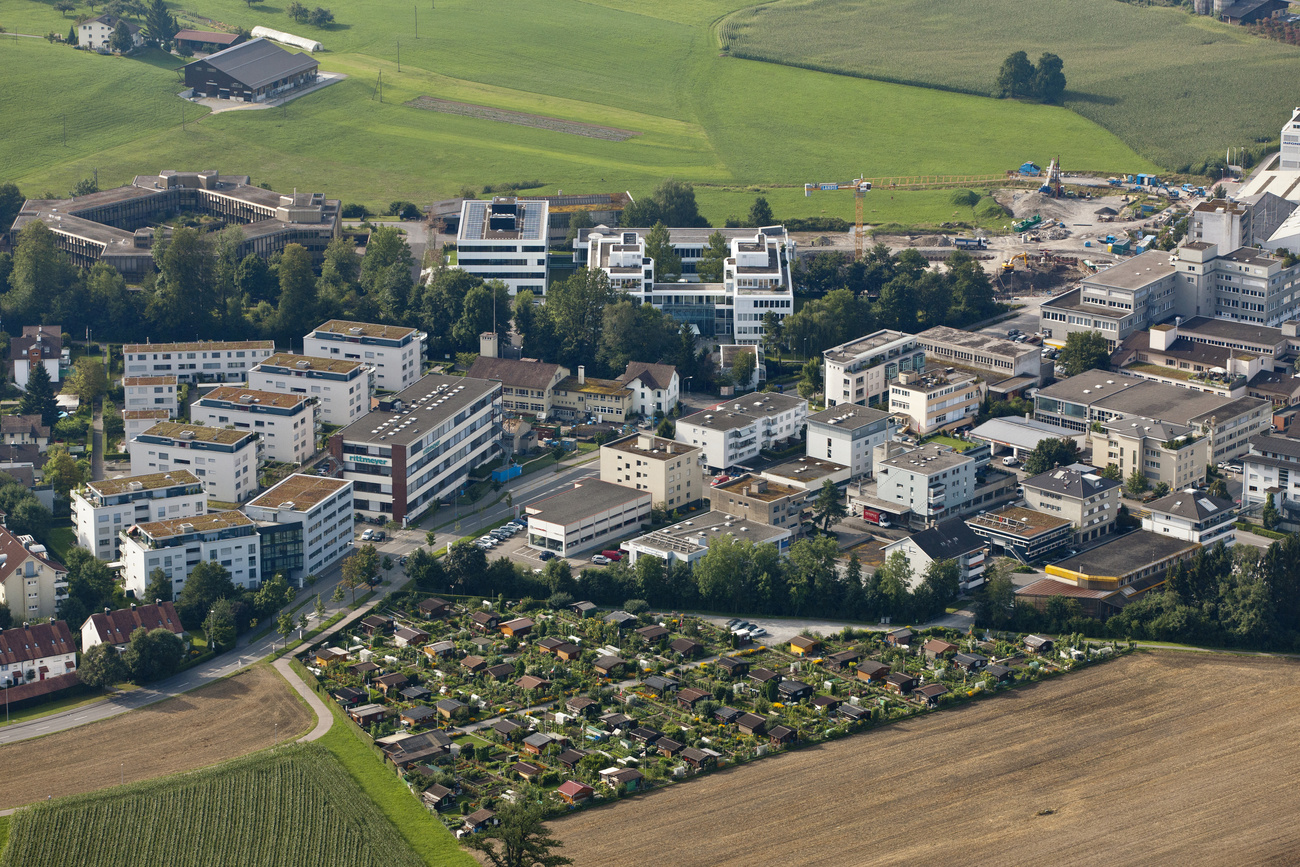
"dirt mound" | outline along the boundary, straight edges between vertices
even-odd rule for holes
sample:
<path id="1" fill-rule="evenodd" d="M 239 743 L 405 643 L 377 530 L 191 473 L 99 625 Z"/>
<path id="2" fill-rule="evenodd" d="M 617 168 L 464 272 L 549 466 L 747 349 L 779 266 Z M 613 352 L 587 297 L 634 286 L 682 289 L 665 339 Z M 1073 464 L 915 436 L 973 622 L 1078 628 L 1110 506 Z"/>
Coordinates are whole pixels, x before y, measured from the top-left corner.
<path id="1" fill-rule="evenodd" d="M 1040 192 L 1019 190 L 1009 191 L 998 198 L 999 202 L 1009 209 L 1016 218 L 1021 219 L 1039 214 L 1045 220 L 1055 220 L 1068 221 L 1075 215 L 1067 200 L 1058 200 Z"/>

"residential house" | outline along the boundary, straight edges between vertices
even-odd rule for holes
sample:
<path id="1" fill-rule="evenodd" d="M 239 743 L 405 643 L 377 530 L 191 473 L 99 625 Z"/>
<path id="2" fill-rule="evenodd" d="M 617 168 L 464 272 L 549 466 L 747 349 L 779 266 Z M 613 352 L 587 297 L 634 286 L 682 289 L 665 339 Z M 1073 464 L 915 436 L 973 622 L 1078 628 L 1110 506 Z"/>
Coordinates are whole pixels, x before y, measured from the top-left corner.
<path id="1" fill-rule="evenodd" d="M 27 622 L 56 617 L 60 603 L 66 598 L 68 591 L 68 569 L 50 556 L 45 546 L 39 543 L 30 535 L 16 535 L 6 527 L 0 525 L 0 603 L 7 606 L 15 622 Z"/>
<path id="2" fill-rule="evenodd" d="M 9 362 L 11 381 L 21 390 L 25 391 L 31 370 L 38 364 L 44 366 L 54 387 L 58 392 L 61 379 L 60 365 L 63 360 L 62 332 L 59 325 L 25 325 L 21 336 L 12 337 L 9 344 Z"/>
<path id="3" fill-rule="evenodd" d="M 569 370 L 561 365 L 541 362 L 536 359 L 524 359 L 518 360 L 495 357 L 495 349 L 493 355 L 481 354 L 471 366 L 467 375 L 474 378 L 500 382 L 502 386 L 502 408 L 508 413 L 520 413 L 534 416 L 543 421 L 553 417 L 555 388 L 569 376 Z"/>
<path id="4" fill-rule="evenodd" d="M 54 620 L 46 623 L 32 624 L 0 631 L 0 685 L 8 688 L 51 679 L 75 672 L 77 667 L 77 650 L 71 631 L 63 620 Z M 22 695 L 11 695 L 12 700 L 19 700 Z"/>
<path id="5" fill-rule="evenodd" d="M 973 422 L 987 392 L 987 385 L 979 375 L 961 371 L 947 372 L 903 371 L 890 386 L 889 410 L 893 415 L 908 418 L 907 427 L 923 436 L 933 432 Z"/>
<path id="6" fill-rule="evenodd" d="M 1209 546 L 1221 541 L 1228 547 L 1234 544 L 1238 509 L 1233 500 L 1220 498 L 1195 490 L 1178 491 L 1144 505 L 1147 515 L 1142 518 L 1142 528 L 1147 531 Z"/>
<path id="7" fill-rule="evenodd" d="M 826 405 L 831 408 L 846 404 L 856 404 L 888 409 L 890 383 L 897 381 L 900 371 L 925 370 L 925 351 L 915 336 L 898 331 L 880 330 L 823 351 Z"/>
<path id="8" fill-rule="evenodd" d="M 675 426 L 675 437 L 678 442 L 702 448 L 702 459 L 708 467 L 721 470 L 753 460 L 763 448 L 779 448 L 802 433 L 808 412 L 808 402 L 803 399 L 779 393 L 757 393 L 730 400 L 712 409 L 701 411 L 678 420 Z"/>
<path id="9" fill-rule="evenodd" d="M 81 649 L 83 653 L 96 645 L 107 643 L 119 650 L 125 650 L 135 630 L 141 628 L 151 631 L 155 629 L 165 629 L 183 638 L 187 635 L 171 600 L 165 600 L 152 604 L 132 605 L 128 608 L 92 614 L 81 627 Z"/>
<path id="10" fill-rule="evenodd" d="M 1076 530 L 1070 542 L 1077 544 L 1092 541 L 1113 531 L 1120 503 L 1120 482 L 1103 477 L 1096 473 L 1069 468 L 1056 468 L 1021 481 L 1026 505 L 1030 509 L 1066 518 Z"/>
<path id="11" fill-rule="evenodd" d="M 109 562 L 117 560 L 120 555 L 120 532 L 133 524 L 147 523 L 154 520 L 174 519 L 206 514 L 208 509 L 208 493 L 201 481 L 192 473 L 186 470 L 176 469 L 169 472 L 91 481 L 70 493 L 70 505 L 78 545 L 94 553 L 97 558 Z"/>
<path id="12" fill-rule="evenodd" d="M 674 366 L 633 361 L 628 364 L 624 372 L 616 381 L 632 391 L 632 412 L 650 418 L 670 413 L 678 404 L 681 380 Z"/>
<path id="13" fill-rule="evenodd" d="M 933 527 L 889 543 L 882 549 L 886 558 L 895 551 L 903 552 L 912 568 L 914 583 L 908 586 L 912 589 L 923 580 L 926 571 L 935 561 L 952 560 L 957 564 L 959 588 L 964 591 L 975 589 L 983 584 L 987 550 L 987 543 L 959 518 L 952 518 L 938 523 Z"/>

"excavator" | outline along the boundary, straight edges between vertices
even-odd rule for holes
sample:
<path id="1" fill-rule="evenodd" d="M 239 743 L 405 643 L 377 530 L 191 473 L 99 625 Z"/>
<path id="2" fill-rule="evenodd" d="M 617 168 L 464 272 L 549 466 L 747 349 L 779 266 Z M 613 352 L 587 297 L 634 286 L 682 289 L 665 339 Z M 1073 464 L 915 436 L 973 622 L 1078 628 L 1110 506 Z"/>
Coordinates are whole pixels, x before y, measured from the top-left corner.
<path id="1" fill-rule="evenodd" d="M 1023 262 L 1026 268 L 1030 268 L 1030 257 L 1028 253 L 1021 253 L 1013 256 L 1002 264 L 1002 271 L 1005 273 L 1010 273 L 1015 271 L 1015 265 L 1018 260 Z"/>

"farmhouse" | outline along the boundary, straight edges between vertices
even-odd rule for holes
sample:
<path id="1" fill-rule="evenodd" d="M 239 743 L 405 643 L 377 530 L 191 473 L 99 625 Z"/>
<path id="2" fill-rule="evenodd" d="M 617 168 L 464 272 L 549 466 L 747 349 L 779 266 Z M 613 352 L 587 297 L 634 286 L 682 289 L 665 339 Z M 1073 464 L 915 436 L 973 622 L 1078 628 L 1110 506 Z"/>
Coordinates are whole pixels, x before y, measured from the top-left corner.
<path id="1" fill-rule="evenodd" d="M 82 22 L 77 29 L 77 45 L 106 54 L 110 49 L 111 37 L 118 24 L 124 24 L 130 34 L 133 48 L 144 45 L 144 38 L 139 26 L 132 22 L 113 14 L 107 13 Z"/>
<path id="2" fill-rule="evenodd" d="M 151 631 L 155 629 L 165 629 L 179 636 L 185 636 L 185 631 L 171 600 L 166 600 L 155 604 L 139 605 L 132 604 L 129 608 L 92 614 L 81 627 L 82 644 L 81 648 L 83 652 L 98 644 L 110 644 L 120 651 L 126 648 L 135 629 L 142 628 Z"/>
<path id="3" fill-rule="evenodd" d="M 277 97 L 296 88 L 312 86 L 317 80 L 319 63 L 308 54 L 292 53 L 265 39 L 260 38 L 237 44 L 184 66 L 185 85 L 197 95 L 213 98 L 241 100 L 245 102 L 260 102 Z"/>

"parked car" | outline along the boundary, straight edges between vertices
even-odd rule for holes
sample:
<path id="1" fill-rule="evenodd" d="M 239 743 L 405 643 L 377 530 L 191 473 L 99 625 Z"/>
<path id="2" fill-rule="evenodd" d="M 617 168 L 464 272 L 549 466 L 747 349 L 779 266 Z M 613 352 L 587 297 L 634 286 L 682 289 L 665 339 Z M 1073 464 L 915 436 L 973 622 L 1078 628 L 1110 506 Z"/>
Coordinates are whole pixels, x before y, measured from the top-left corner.
<path id="1" fill-rule="evenodd" d="M 1002 459 L 1002 464 L 1007 467 L 1014 467 L 1019 466 L 1020 462 L 1015 456 L 1007 456 Z"/>
<path id="2" fill-rule="evenodd" d="M 749 631 L 750 638 L 757 638 L 768 634 L 765 628 L 758 626 L 753 626 Z"/>
<path id="3" fill-rule="evenodd" d="M 611 562 L 618 562 L 623 559 L 623 555 L 620 551 L 614 550 L 605 550 L 600 553 Z"/>
<path id="4" fill-rule="evenodd" d="M 544 551 L 539 554 L 539 559 L 543 561 L 548 561 L 556 558 L 557 556 L 554 552 L 550 551 Z"/>
<path id="5" fill-rule="evenodd" d="M 602 566 L 607 565 L 611 562 L 609 558 L 601 554 L 591 556 L 591 561 L 593 564 Z"/>
<path id="6" fill-rule="evenodd" d="M 731 627 L 731 632 L 734 634 L 739 635 L 743 632 L 747 631 L 751 624 L 750 625 L 747 621 L 741 620 Z"/>
<path id="7" fill-rule="evenodd" d="M 369 542 L 374 538 L 375 532 L 373 529 L 367 529 L 362 532 L 361 537 L 361 541 Z"/>
<path id="8" fill-rule="evenodd" d="M 382 530 L 375 530 L 373 533 L 373 540 L 377 542 L 382 542 L 386 540 L 386 533 Z"/>

